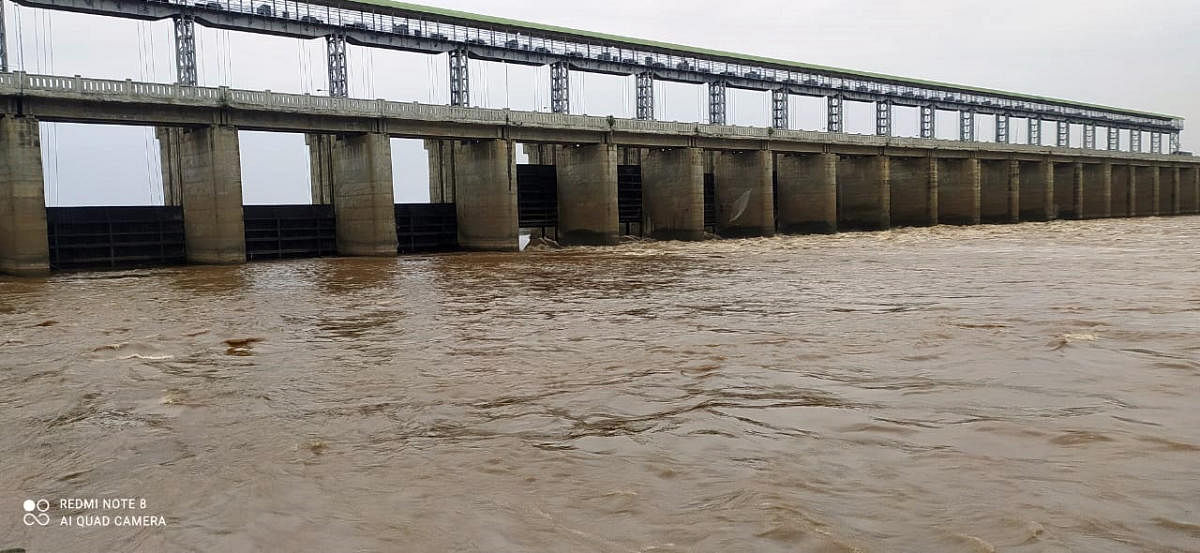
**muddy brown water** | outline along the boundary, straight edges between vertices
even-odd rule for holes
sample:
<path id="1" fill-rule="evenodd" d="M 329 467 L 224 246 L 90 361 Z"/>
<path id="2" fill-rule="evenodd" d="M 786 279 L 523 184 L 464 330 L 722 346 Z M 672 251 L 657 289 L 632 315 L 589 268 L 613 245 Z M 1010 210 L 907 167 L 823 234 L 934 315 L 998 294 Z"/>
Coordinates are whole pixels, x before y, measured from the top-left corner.
<path id="1" fill-rule="evenodd" d="M 37 551 L 571 551 L 594 552 L 865 551 L 1144 552 L 1200 549 L 1200 216 L 929 229 L 691 243 L 643 243 L 515 254 L 458 254 L 380 259 L 331 259 L 60 275 L 34 280 L 0 279 L 0 547 Z M 62 518 L 132 512 L 60 506 L 60 498 L 145 498 L 147 507 L 132 513 L 163 516 L 165 527 L 59 526 Z M 23 500 L 48 499 L 51 525 L 24 525 Z"/>

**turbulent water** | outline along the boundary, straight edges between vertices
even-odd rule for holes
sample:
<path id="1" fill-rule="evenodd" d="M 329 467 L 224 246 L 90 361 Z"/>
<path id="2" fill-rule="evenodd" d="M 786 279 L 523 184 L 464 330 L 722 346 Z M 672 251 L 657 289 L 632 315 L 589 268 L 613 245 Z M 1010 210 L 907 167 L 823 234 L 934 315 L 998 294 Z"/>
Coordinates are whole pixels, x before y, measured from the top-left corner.
<path id="1" fill-rule="evenodd" d="M 380 259 L 337 259 L 57 275 L 44 280 L 0 279 L 0 547 L 38 551 L 341 551 L 593 552 L 865 551 L 1139 552 L 1200 549 L 1200 217 L 927 229 L 694 243 L 643 243 L 515 254 L 458 254 Z M 143 498 L 146 506 L 114 511 L 60 499 Z M 23 523 L 25 499 L 44 499 L 49 525 Z M 166 526 L 116 526 L 122 514 L 162 516 Z M 113 516 L 108 525 L 89 525 L 90 516 Z"/>

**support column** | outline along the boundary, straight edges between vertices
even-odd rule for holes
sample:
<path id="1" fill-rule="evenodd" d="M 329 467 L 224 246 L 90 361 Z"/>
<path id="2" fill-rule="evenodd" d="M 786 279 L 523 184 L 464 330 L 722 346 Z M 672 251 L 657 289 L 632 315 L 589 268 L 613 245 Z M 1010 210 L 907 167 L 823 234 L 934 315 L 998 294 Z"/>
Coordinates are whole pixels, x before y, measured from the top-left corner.
<path id="1" fill-rule="evenodd" d="M 775 231 L 773 189 L 773 161 L 771 152 L 767 150 L 717 152 L 714 158 L 714 180 L 717 220 L 716 227 L 717 233 L 725 237 L 768 236 L 773 235 Z"/>
<path id="2" fill-rule="evenodd" d="M 885 230 L 891 227 L 890 214 L 890 159 L 882 154 L 873 156 L 840 156 L 837 170 L 838 182 L 839 229 L 867 230 Z"/>
<path id="3" fill-rule="evenodd" d="M 839 133 L 843 132 L 843 98 L 839 95 L 835 94 L 827 97 L 827 131 L 833 133 Z"/>
<path id="4" fill-rule="evenodd" d="M 380 133 L 337 135 L 332 144 L 332 186 L 337 246 L 339 255 L 358 256 L 393 256 L 397 254 L 398 247 L 393 190 L 391 146 L 388 135 Z"/>
<path id="5" fill-rule="evenodd" d="M 160 148 L 160 166 L 162 179 L 164 206 L 181 206 L 182 202 L 180 142 L 184 129 L 169 127 L 156 127 L 156 135 Z"/>
<path id="6" fill-rule="evenodd" d="M 975 139 L 975 115 L 974 111 L 968 110 L 960 110 L 960 140 L 963 141 L 973 142 Z"/>
<path id="7" fill-rule="evenodd" d="M 0 273 L 28 276 L 42 275 L 49 272 L 49 249 L 39 124 L 37 120 L 29 117 L 0 116 Z"/>
<path id="8" fill-rule="evenodd" d="M 837 176 L 838 156 L 832 153 L 812 154 L 787 154 L 781 153 L 776 155 L 776 169 L 778 216 L 778 228 L 781 233 L 790 234 L 817 233 L 837 233 Z"/>
<path id="9" fill-rule="evenodd" d="M 1170 133 L 1169 138 L 1169 154 L 1177 154 L 1180 150 L 1180 139 L 1179 132 L 1174 132 Z"/>
<path id="10" fill-rule="evenodd" d="M 704 238 L 704 177 L 703 150 L 696 148 L 681 148 L 677 149 L 646 149 L 641 160 L 643 227 L 647 236 L 660 240 L 700 240 Z"/>
<path id="11" fill-rule="evenodd" d="M 1109 126 L 1107 130 L 1108 151 L 1120 151 L 1119 134 L 1119 128 Z"/>
<path id="12" fill-rule="evenodd" d="M 636 118 L 639 120 L 655 120 L 654 91 L 654 78 L 652 73 L 648 72 L 643 72 L 636 75 Z"/>
<path id="13" fill-rule="evenodd" d="M 787 89 L 784 88 L 772 89 L 772 116 L 773 128 L 778 129 L 787 129 L 789 125 L 789 95 Z"/>
<path id="14" fill-rule="evenodd" d="M 1036 118 L 1027 118 L 1027 124 L 1028 128 L 1027 139 L 1028 144 L 1033 145 L 1041 145 L 1041 120 Z"/>
<path id="15" fill-rule="evenodd" d="M 973 225 L 981 223 L 982 181 L 982 168 L 979 158 L 947 159 L 933 159 L 938 165 L 938 191 L 939 197 L 937 205 L 939 210 L 938 222 L 942 224 Z"/>
<path id="16" fill-rule="evenodd" d="M 1092 124 L 1083 124 L 1083 148 L 1086 149 L 1092 150 L 1096 149 L 1096 127 Z"/>
<path id="17" fill-rule="evenodd" d="M 551 64 L 551 113 L 570 113 L 569 103 L 569 65 L 565 60 Z"/>
<path id="18" fill-rule="evenodd" d="M 891 136 L 892 130 L 892 115 L 893 111 L 891 102 L 887 100 L 875 102 L 876 110 L 876 135 L 881 136 Z"/>
<path id="19" fill-rule="evenodd" d="M 928 157 L 891 156 L 889 160 L 889 193 L 890 223 L 891 227 L 912 226 L 929 226 L 937 224 L 938 214 L 938 177 L 936 159 Z"/>
<path id="20" fill-rule="evenodd" d="M 565 245 L 611 245 L 619 242 L 619 228 L 617 158 L 616 146 L 609 144 L 563 146 L 559 151 L 556 166 L 558 198 L 558 233 L 560 242 Z"/>
<path id="21" fill-rule="evenodd" d="M 708 83 L 709 95 L 709 123 L 715 125 L 725 125 L 727 120 L 726 97 L 726 90 L 727 86 L 724 81 L 714 81 Z"/>
<path id="22" fill-rule="evenodd" d="M 335 140 L 335 135 L 311 134 L 305 134 L 305 142 L 309 149 L 311 202 L 314 205 L 327 205 L 333 203 L 333 147 Z"/>
<path id="23" fill-rule="evenodd" d="M 1111 216 L 1112 210 L 1111 202 L 1112 190 L 1112 169 L 1111 162 L 1106 161 L 1098 164 L 1082 164 L 1083 201 L 1081 218 L 1106 218 Z"/>
<path id="24" fill-rule="evenodd" d="M 180 172 L 187 258 L 189 263 L 212 264 L 236 264 L 245 262 L 245 237 L 242 204 L 242 189 L 238 130 L 231 126 L 210 126 L 183 130 L 180 136 Z"/>
<path id="25" fill-rule="evenodd" d="M 462 248 L 472 250 L 515 251 L 519 249 L 516 170 L 511 142 L 504 140 L 479 140 L 453 143 L 452 161 L 455 168 L 455 198 L 459 244 Z"/>
<path id="26" fill-rule="evenodd" d="M 1010 223 L 1019 223 L 1021 220 L 1021 187 L 1020 183 L 1021 179 L 1021 175 L 1020 162 L 1012 159 L 1009 163 L 1008 179 Z"/>
<path id="27" fill-rule="evenodd" d="M 1130 152 L 1140 153 L 1142 150 L 1141 143 L 1141 130 L 1131 129 L 1129 130 L 1130 138 Z"/>
<path id="28" fill-rule="evenodd" d="M 934 105 L 924 105 L 920 107 L 920 137 L 924 139 L 935 139 L 936 109 Z"/>
<path id="29" fill-rule="evenodd" d="M 326 36 L 329 91 L 330 97 L 348 97 L 348 76 L 346 50 L 346 36 L 336 33 Z"/>
<path id="30" fill-rule="evenodd" d="M 1022 162 L 1019 169 L 1020 203 L 1020 220 L 1025 221 L 1047 221 L 1055 218 L 1054 199 L 1054 178 L 1053 161 L 1047 160 L 1035 162 Z"/>
<path id="31" fill-rule="evenodd" d="M 1074 204 L 1073 206 L 1074 218 L 1079 219 L 1084 219 L 1085 184 L 1084 177 L 1085 177 L 1083 164 L 1080 162 L 1075 162 L 1073 169 L 1073 194 Z"/>
<path id="32" fill-rule="evenodd" d="M 450 106 L 470 106 L 470 84 L 468 64 L 469 56 L 465 49 L 458 49 L 449 51 Z"/>
<path id="33" fill-rule="evenodd" d="M 194 19 L 190 12 L 173 17 L 176 55 L 177 80 L 178 84 L 186 86 L 196 86 L 198 83 L 196 57 L 196 46 L 195 42 Z"/>
<path id="34" fill-rule="evenodd" d="M 1162 154 L 1162 134 L 1158 132 L 1150 132 L 1151 146 L 1151 153 L 1158 154 Z"/>
<path id="35" fill-rule="evenodd" d="M 997 114 L 995 117 L 995 139 L 997 143 L 1004 144 L 1008 144 L 1010 141 L 1010 116 L 1006 114 Z"/>
<path id="36" fill-rule="evenodd" d="M 1057 133 L 1056 141 L 1056 145 L 1061 148 L 1069 147 L 1069 122 L 1065 121 L 1057 121 L 1056 124 Z"/>

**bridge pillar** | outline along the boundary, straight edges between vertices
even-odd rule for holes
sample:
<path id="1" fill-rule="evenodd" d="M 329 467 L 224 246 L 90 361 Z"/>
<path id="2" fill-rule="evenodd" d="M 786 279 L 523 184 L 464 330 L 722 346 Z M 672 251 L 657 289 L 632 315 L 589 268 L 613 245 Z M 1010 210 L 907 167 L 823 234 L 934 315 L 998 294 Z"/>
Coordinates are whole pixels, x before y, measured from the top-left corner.
<path id="1" fill-rule="evenodd" d="M 938 196 L 937 207 L 939 211 L 937 220 L 939 224 L 972 225 L 981 223 L 982 183 L 982 168 L 979 158 L 943 158 L 934 160 L 937 165 L 937 190 Z M 1005 194 L 1003 207 L 1007 207 L 1007 199 Z"/>
<path id="2" fill-rule="evenodd" d="M 716 229 L 718 234 L 728 237 L 769 236 L 775 233 L 773 189 L 773 159 L 770 150 L 755 150 L 751 151 L 729 151 L 717 152 L 714 157 L 714 189 L 717 218 Z"/>
<path id="3" fill-rule="evenodd" d="M 889 160 L 890 185 L 889 190 L 890 220 L 891 226 L 929 226 L 937 224 L 938 208 L 938 176 L 936 159 L 929 157 L 910 157 L 892 156 Z"/>
<path id="4" fill-rule="evenodd" d="M 617 148 L 610 144 L 567 145 L 559 149 L 556 166 L 558 199 L 558 233 L 563 245 L 611 245 L 619 242 L 619 227 L 617 159 Z"/>
<path id="5" fill-rule="evenodd" d="M 311 203 L 315 205 L 327 205 L 333 203 L 333 183 L 334 167 L 333 150 L 336 137 L 334 135 L 314 134 L 305 134 L 305 142 L 308 147 L 310 160 L 310 177 Z"/>
<path id="6" fill-rule="evenodd" d="M 839 156 L 837 172 L 838 180 L 838 229 L 867 230 L 886 230 L 891 226 L 890 215 L 890 162 L 888 157 L 883 155 L 854 156 L 850 155 Z"/>
<path id="7" fill-rule="evenodd" d="M 1054 201 L 1054 174 L 1053 163 L 1050 159 L 1037 162 L 1021 161 L 1016 175 L 1019 183 L 1020 221 L 1047 221 L 1055 218 Z"/>
<path id="8" fill-rule="evenodd" d="M 160 148 L 160 165 L 163 189 L 164 205 L 169 206 L 182 206 L 181 172 L 182 172 L 180 151 L 181 145 L 181 138 L 185 129 L 170 127 L 156 127 L 156 135 Z"/>
<path id="9" fill-rule="evenodd" d="M 190 263 L 211 264 L 235 264 L 245 262 L 245 237 L 242 204 L 242 189 L 238 130 L 230 126 L 211 126 L 182 130 L 179 143 L 180 183 L 184 221 L 187 258 Z"/>
<path id="10" fill-rule="evenodd" d="M 465 249 L 474 250 L 517 251 L 519 247 L 516 170 L 512 142 L 505 140 L 456 141 L 452 147 L 451 162 L 454 167 L 454 196 L 456 207 L 459 245 Z"/>
<path id="11" fill-rule="evenodd" d="M 1108 161 L 1096 164 L 1082 164 L 1082 171 L 1083 203 L 1081 207 L 1081 218 L 1106 218 L 1112 216 L 1112 165 Z"/>
<path id="12" fill-rule="evenodd" d="M 49 273 L 49 250 L 39 123 L 35 118 L 0 116 L 0 273 L 29 276 Z"/>
<path id="13" fill-rule="evenodd" d="M 988 159 L 979 161 L 980 169 L 980 223 L 1015 223 L 1019 221 L 1019 179 L 1011 178 L 1011 173 L 1018 171 L 1017 162 L 1008 160 Z"/>
<path id="14" fill-rule="evenodd" d="M 648 149 L 641 153 L 643 227 L 647 236 L 660 240 L 679 240 L 692 241 L 704 239 L 704 173 L 703 150 L 696 148 L 681 148 L 677 149 Z"/>
<path id="15" fill-rule="evenodd" d="M 1054 207 L 1052 212 L 1055 218 L 1068 219 L 1078 219 L 1080 212 L 1078 207 L 1082 199 L 1082 188 L 1077 181 L 1076 166 L 1075 162 L 1061 163 L 1051 162 L 1053 166 L 1054 198 Z"/>
<path id="16" fill-rule="evenodd" d="M 431 203 L 455 203 L 455 173 L 454 154 L 455 144 L 454 140 L 425 139 L 424 144 L 429 166 L 429 186 Z"/>
<path id="17" fill-rule="evenodd" d="M 331 144 L 332 188 L 338 254 L 353 256 L 395 256 L 398 248 L 393 189 L 390 140 L 388 135 L 379 133 L 336 135 Z"/>
<path id="18" fill-rule="evenodd" d="M 787 154 L 781 153 L 776 155 L 776 176 L 778 191 L 778 227 L 780 232 L 790 234 L 813 233 L 837 233 L 837 176 L 838 156 L 832 153 L 810 154 Z"/>

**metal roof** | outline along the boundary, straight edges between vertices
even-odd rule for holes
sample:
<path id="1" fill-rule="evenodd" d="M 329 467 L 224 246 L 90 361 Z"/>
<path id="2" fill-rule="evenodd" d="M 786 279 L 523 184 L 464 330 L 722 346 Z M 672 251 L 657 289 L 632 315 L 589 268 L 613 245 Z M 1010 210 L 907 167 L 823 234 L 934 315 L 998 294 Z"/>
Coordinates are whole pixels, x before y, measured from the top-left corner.
<path id="1" fill-rule="evenodd" d="M 1176 120 L 1183 120 L 1176 116 L 1087 103 L 1063 99 L 927 80 L 909 78 L 879 73 L 852 70 L 717 50 L 635 38 L 478 14 L 462 11 L 389 0 L 307 0 L 312 3 L 359 9 L 369 6 L 416 15 L 435 16 L 470 24 L 495 26 L 533 30 L 576 38 L 587 38 L 692 55 L 724 58 L 737 62 L 751 62 L 856 78 L 887 81 L 899 84 L 1007 97 L 1012 99 L 1037 101 L 1139 116 Z"/>

